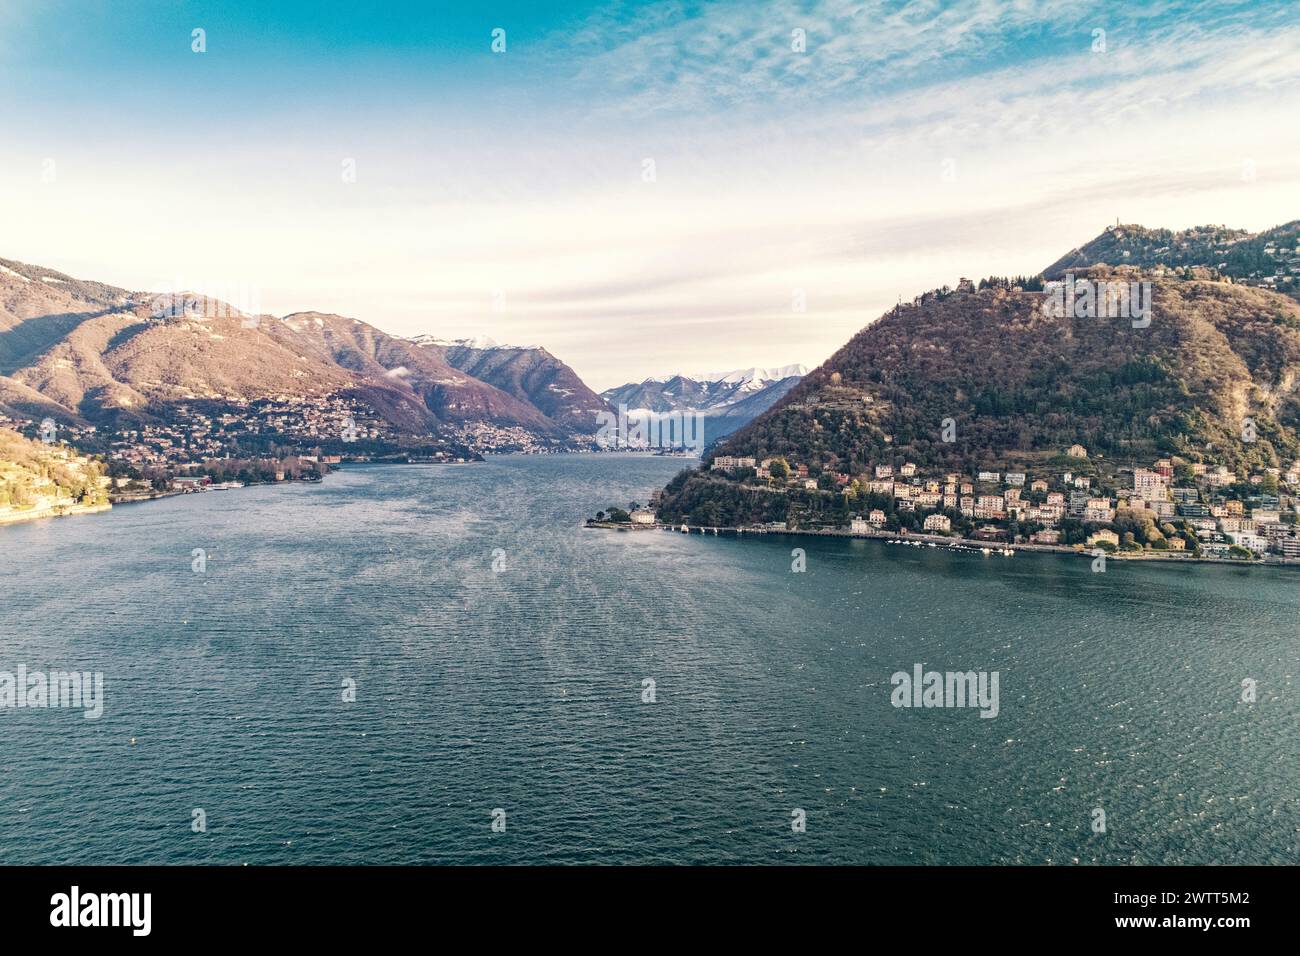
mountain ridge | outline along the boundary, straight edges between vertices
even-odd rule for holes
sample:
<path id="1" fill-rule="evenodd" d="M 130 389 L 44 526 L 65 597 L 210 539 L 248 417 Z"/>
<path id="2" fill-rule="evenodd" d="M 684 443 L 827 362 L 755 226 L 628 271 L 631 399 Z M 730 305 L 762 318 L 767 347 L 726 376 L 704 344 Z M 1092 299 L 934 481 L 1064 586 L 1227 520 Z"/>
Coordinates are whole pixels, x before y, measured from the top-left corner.
<path id="1" fill-rule="evenodd" d="M 696 412 L 705 414 L 705 436 L 708 443 L 721 440 L 765 411 L 794 387 L 807 371 L 803 365 L 794 364 L 775 368 L 752 367 L 694 377 L 680 374 L 664 379 L 651 378 L 605 390 L 600 397 L 612 407 L 626 406 L 631 415 L 659 415 L 674 412 Z"/>
<path id="2" fill-rule="evenodd" d="M 116 425 L 168 417 L 168 407 L 195 400 L 244 402 L 286 396 L 318 402 L 333 394 L 370 405 L 398 438 L 413 438 L 460 426 L 488 424 L 519 430 L 547 441 L 577 440 L 596 431 L 595 416 L 568 412 L 554 419 L 532 402 L 526 390 L 500 388 L 446 362 L 444 350 L 392 335 L 358 319 L 321 312 L 250 316 L 203 294 L 134 292 L 9 259 L 0 259 L 0 413 L 13 417 L 53 417 L 77 424 Z M 547 353 L 553 380 L 565 379 L 573 392 L 594 396 L 564 364 Z"/>

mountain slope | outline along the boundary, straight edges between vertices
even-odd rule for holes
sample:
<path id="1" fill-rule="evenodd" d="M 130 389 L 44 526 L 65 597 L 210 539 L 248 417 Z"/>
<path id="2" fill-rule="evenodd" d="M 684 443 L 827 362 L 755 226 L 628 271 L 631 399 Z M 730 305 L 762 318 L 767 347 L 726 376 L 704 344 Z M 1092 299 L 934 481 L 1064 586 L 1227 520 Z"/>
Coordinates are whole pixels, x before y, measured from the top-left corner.
<path id="1" fill-rule="evenodd" d="M 49 269 L 0 259 L 0 413 L 16 417 L 53 416 L 67 421 L 111 425 L 165 419 L 171 407 L 183 402 L 240 403 L 279 398 L 310 402 L 341 396 L 366 403 L 400 435 L 423 437 L 445 427 L 478 422 L 518 429 L 549 440 L 595 432 L 594 415 L 583 415 L 581 403 L 599 400 L 563 364 L 542 352 L 553 367 L 548 376 L 538 363 L 517 362 L 517 371 L 483 366 L 508 386 L 505 390 L 448 364 L 441 348 L 425 348 L 352 318 L 315 312 L 296 313 L 283 318 L 243 315 L 224 303 L 187 293 L 161 297 L 78 280 Z M 562 399 L 565 388 L 577 396 L 567 407 Z M 545 408 L 532 403 L 533 392 Z"/>
<path id="2" fill-rule="evenodd" d="M 779 401 L 801 381 L 807 370 L 768 382 L 764 387 L 730 404 L 717 409 L 706 418 L 705 433 L 706 442 L 711 443 L 730 435 L 756 418 Z"/>
<path id="3" fill-rule="evenodd" d="M 1044 276 L 1052 278 L 1096 264 L 1129 265 L 1148 270 L 1203 267 L 1242 284 L 1273 289 L 1300 299 L 1300 219 L 1259 233 L 1219 226 L 1202 226 L 1176 232 L 1166 229 L 1150 229 L 1137 225 L 1120 225 L 1109 227 L 1099 236 L 1067 254 L 1044 270 Z"/>
<path id="4" fill-rule="evenodd" d="M 733 432 L 755 418 L 789 392 L 807 371 L 801 364 L 772 369 L 752 368 L 694 376 L 678 375 L 665 379 L 650 379 L 605 390 L 600 396 L 612 407 L 626 406 L 630 413 L 702 412 L 706 415 L 705 430 L 706 441 L 713 442 Z"/>
<path id="5" fill-rule="evenodd" d="M 571 368 L 543 348 L 503 346 L 487 340 L 468 340 L 446 342 L 426 336 L 412 340 L 427 352 L 438 354 L 449 365 L 534 407 L 551 420 L 578 433 L 590 434 L 597 429 L 597 414 L 608 409 L 605 402 L 588 387 Z"/>
<path id="6" fill-rule="evenodd" d="M 783 454 L 793 463 L 858 474 L 876 465 L 908 462 L 963 471 L 1043 463 L 1076 442 L 1116 463 L 1144 463 L 1164 453 L 1252 468 L 1278 466 L 1300 455 L 1300 305 L 1276 293 L 1220 281 L 1150 277 L 1155 292 L 1150 326 L 1134 329 L 1126 319 L 1051 317 L 1042 310 L 1043 295 L 1004 288 L 930 295 L 895 309 L 859 333 L 771 409 L 724 443 L 719 453 L 765 457 Z M 677 483 L 665 503 L 667 513 L 699 491 L 703 476 Z M 1137 279 L 1135 272 L 1101 267 L 1088 273 L 1096 279 Z M 944 442 L 944 421 L 951 420 L 954 441 Z M 1247 440 L 1246 419 L 1252 421 L 1254 440 Z"/>
<path id="7" fill-rule="evenodd" d="M 540 410 L 491 385 L 451 367 L 436 350 L 425 349 L 408 340 L 389 335 L 359 320 L 323 313 L 312 312 L 290 314 L 273 327 L 273 334 L 309 344 L 320 359 L 336 364 L 363 378 L 362 393 L 380 388 L 412 391 L 439 422 L 487 421 L 526 428 L 538 434 L 555 435 L 563 431 Z"/>

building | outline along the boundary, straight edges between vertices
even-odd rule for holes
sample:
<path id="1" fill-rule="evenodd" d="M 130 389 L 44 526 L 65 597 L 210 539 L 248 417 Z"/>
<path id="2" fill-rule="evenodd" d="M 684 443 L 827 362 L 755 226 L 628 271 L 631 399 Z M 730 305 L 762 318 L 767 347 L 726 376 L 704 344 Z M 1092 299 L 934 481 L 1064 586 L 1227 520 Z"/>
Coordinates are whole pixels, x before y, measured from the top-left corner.
<path id="1" fill-rule="evenodd" d="M 875 528 L 879 528 L 884 526 L 886 522 L 886 517 L 883 511 L 874 508 L 868 515 L 868 523 Z"/>
<path id="2" fill-rule="evenodd" d="M 748 457 L 718 456 L 713 461 L 712 468 L 716 470 L 732 470 L 742 468 L 756 468 L 757 463 L 755 458 Z"/>
<path id="3" fill-rule="evenodd" d="M 1213 487 L 1221 487 L 1235 483 L 1237 479 L 1235 474 L 1228 471 L 1225 466 L 1219 466 L 1215 471 L 1205 473 L 1205 480 Z"/>
<path id="4" fill-rule="evenodd" d="M 1030 485 L 1032 493 L 1047 493 L 1049 485 L 1047 481 L 1043 479 L 1035 479 Z"/>
<path id="5" fill-rule="evenodd" d="M 1101 529 L 1088 537 L 1087 542 L 1087 547 L 1095 547 L 1102 542 L 1106 542 L 1115 547 L 1118 547 L 1120 541 L 1119 537 L 1115 532 L 1108 529 Z"/>
<path id="6" fill-rule="evenodd" d="M 1074 444 L 1068 449 L 1066 453 L 1068 457 L 1086 459 L 1088 455 L 1085 447 L 1079 444 Z"/>
<path id="7" fill-rule="evenodd" d="M 1018 487 L 1024 485 L 1026 478 L 1026 474 L 1022 472 L 1007 472 L 1005 478 L 1007 484 Z"/>
<path id="8" fill-rule="evenodd" d="M 951 521 L 947 516 L 940 514 L 931 514 L 924 519 L 923 526 L 926 531 L 935 531 L 946 533 L 951 532 Z"/>
<path id="9" fill-rule="evenodd" d="M 868 520 L 858 516 L 853 516 L 850 522 L 850 532 L 853 534 L 866 534 L 871 530 L 871 526 Z"/>
<path id="10" fill-rule="evenodd" d="M 900 469 L 900 476 L 905 477 L 910 477 L 916 474 L 916 465 L 909 462 L 902 465 Z"/>
<path id="11" fill-rule="evenodd" d="M 1226 536 L 1236 545 L 1246 548 L 1257 554 L 1265 554 L 1268 549 L 1268 541 L 1251 531 L 1230 532 Z"/>
<path id="12" fill-rule="evenodd" d="M 1110 504 L 1110 500 L 1105 498 L 1089 498 L 1084 509 L 1083 518 L 1084 522 L 1108 523 L 1114 520 L 1115 512 Z"/>
<path id="13" fill-rule="evenodd" d="M 1300 558 L 1300 538 L 1293 536 L 1289 536 L 1278 539 L 1277 543 L 1277 549 L 1284 557 L 1291 558 Z"/>
<path id="14" fill-rule="evenodd" d="M 1031 543 L 1049 545 L 1055 545 L 1059 543 L 1060 537 L 1060 532 L 1052 529 L 1045 529 L 1034 533 L 1030 538 Z"/>
<path id="15" fill-rule="evenodd" d="M 630 515 L 630 519 L 633 524 L 651 525 L 655 523 L 655 512 L 642 508 L 631 511 Z"/>
<path id="16" fill-rule="evenodd" d="M 1000 480 L 1000 473 L 995 471 L 980 471 L 977 477 L 979 482 L 992 483 L 998 483 Z"/>
<path id="17" fill-rule="evenodd" d="M 1168 478 L 1160 472 L 1139 468 L 1134 471 L 1134 491 L 1145 501 L 1153 501 L 1166 500 L 1168 496 L 1167 486 Z"/>

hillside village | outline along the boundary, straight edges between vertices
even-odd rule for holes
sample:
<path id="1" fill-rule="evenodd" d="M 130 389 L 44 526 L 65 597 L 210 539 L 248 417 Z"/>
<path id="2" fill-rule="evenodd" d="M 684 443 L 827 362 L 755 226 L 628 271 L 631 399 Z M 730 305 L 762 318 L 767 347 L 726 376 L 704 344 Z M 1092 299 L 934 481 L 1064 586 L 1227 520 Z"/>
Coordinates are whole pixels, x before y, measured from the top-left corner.
<path id="1" fill-rule="evenodd" d="M 1144 467 L 1113 470 L 1089 458 L 1087 449 L 1076 443 L 1035 470 L 927 473 L 913 463 L 877 464 L 866 474 L 854 476 L 776 457 L 765 458 L 719 455 L 708 464 L 707 477 L 730 484 L 739 496 L 780 498 L 768 511 L 785 517 L 752 525 L 764 531 L 831 530 L 860 535 L 921 533 L 978 541 L 1094 549 L 1131 554 L 1180 552 L 1192 557 L 1300 559 L 1297 514 L 1300 509 L 1300 463 L 1241 476 L 1227 468 L 1163 457 Z M 687 514 L 661 512 L 660 520 L 708 526 L 726 521 L 715 496 Z"/>
<path id="2" fill-rule="evenodd" d="M 105 510 L 109 507 L 108 490 L 111 480 L 104 473 L 102 465 L 64 446 L 32 441 L 7 428 L 0 428 L 0 524 L 33 519 Z"/>

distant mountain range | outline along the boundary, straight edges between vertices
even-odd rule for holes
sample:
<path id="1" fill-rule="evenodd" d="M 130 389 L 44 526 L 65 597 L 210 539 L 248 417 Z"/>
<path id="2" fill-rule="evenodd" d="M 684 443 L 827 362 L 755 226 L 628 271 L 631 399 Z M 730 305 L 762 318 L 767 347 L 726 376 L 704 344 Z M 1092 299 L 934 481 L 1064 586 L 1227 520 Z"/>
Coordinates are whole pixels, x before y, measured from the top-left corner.
<path id="1" fill-rule="evenodd" d="M 1265 287 L 1252 250 L 1272 248 L 1270 263 L 1294 256 L 1295 224 L 1257 235 L 1228 230 L 1190 230 L 1181 234 L 1123 225 L 1062 258 L 1045 270 L 1050 277 L 1069 270 L 1083 280 L 1152 283 L 1153 306 L 1150 324 L 1140 328 L 1125 318 L 1053 316 L 1043 310 L 1044 296 L 1010 280 L 995 280 L 931 292 L 892 310 L 864 329 L 758 418 L 723 442 L 716 453 L 760 459 L 777 455 L 812 469 L 864 475 L 877 465 L 913 463 L 962 471 L 1042 466 L 1076 442 L 1113 463 L 1145 463 L 1164 455 L 1255 470 L 1293 463 L 1300 451 L 1300 308 L 1294 299 Z M 744 520 L 745 500 L 732 486 L 696 473 L 669 486 L 661 513 L 676 519 L 710 500 L 728 520 Z"/>
<path id="2" fill-rule="evenodd" d="M 676 411 L 705 413 L 705 440 L 710 443 L 730 434 L 763 413 L 792 389 L 808 371 L 803 365 L 789 365 L 777 368 L 750 368 L 724 372 L 651 378 L 639 383 L 630 383 L 603 391 L 600 397 L 612 407 L 626 406 L 630 415 L 649 413 L 656 415 Z"/>
<path id="3" fill-rule="evenodd" d="M 556 441 L 594 432 L 594 396 L 568 367 L 543 350 L 482 350 L 399 338 L 353 318 L 317 312 L 296 313 L 283 317 L 245 315 L 225 303 L 192 293 L 161 296 L 76 279 L 46 268 L 0 258 L 0 414 L 110 425 L 165 419 L 171 406 L 184 402 L 248 401 L 266 398 L 319 399 L 337 394 L 365 402 L 400 435 L 425 436 L 449 425 L 480 422 L 520 428 Z M 484 379 L 458 365 L 477 367 Z"/>
<path id="4" fill-rule="evenodd" d="M 797 381 L 804 368 L 757 369 L 629 386 L 597 396 L 568 365 L 540 346 L 505 346 L 487 338 L 396 337 L 355 318 L 319 312 L 249 316 L 221 301 L 197 293 L 153 294 L 78 279 L 48 268 L 0 258 L 0 416 L 55 420 L 105 430 L 128 430 L 173 420 L 176 407 L 201 405 L 209 411 L 274 400 L 322 406 L 372 409 L 389 439 L 400 445 L 468 425 L 509 428 L 556 446 L 589 443 L 611 393 L 639 408 L 706 410 L 711 417 L 709 439 L 725 435 L 765 410 Z"/>

